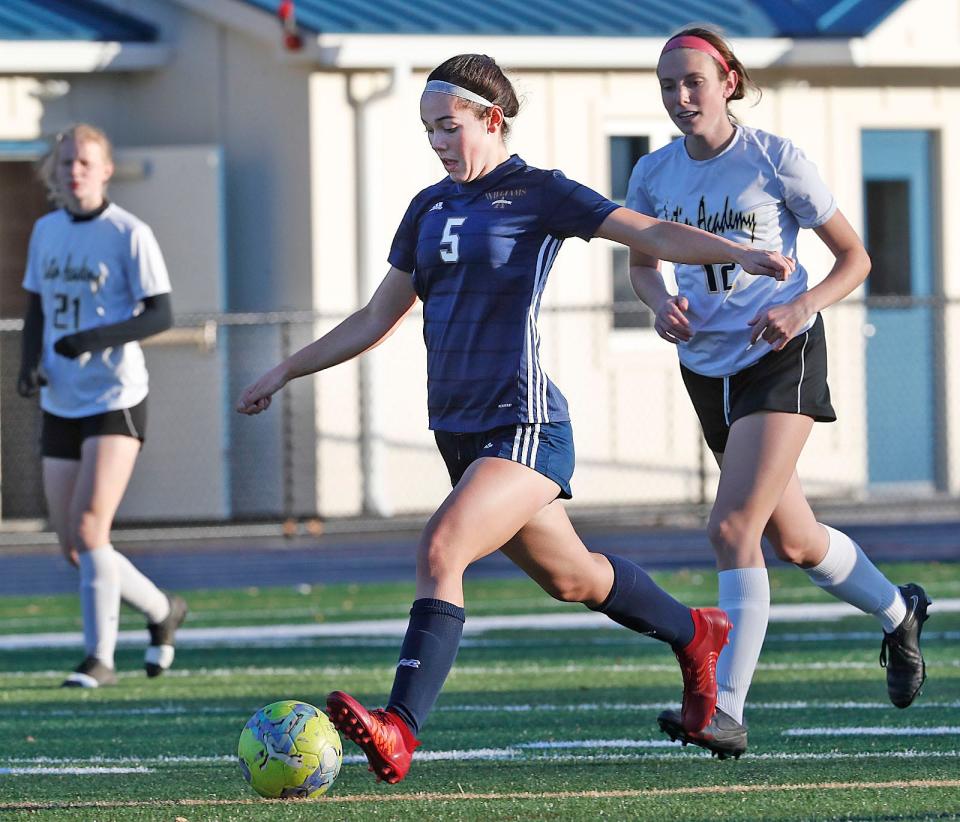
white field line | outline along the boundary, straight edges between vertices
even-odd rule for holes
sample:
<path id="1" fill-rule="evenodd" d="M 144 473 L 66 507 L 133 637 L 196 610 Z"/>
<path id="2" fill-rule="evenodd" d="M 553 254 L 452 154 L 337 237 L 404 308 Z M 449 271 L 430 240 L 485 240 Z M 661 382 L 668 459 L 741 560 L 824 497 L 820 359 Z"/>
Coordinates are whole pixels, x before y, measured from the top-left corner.
<path id="1" fill-rule="evenodd" d="M 152 773 L 153 769 L 141 767 L 44 767 L 0 767 L 0 776 L 6 776 L 11 775 L 15 776 L 54 775 L 91 775 L 145 773 Z"/>
<path id="2" fill-rule="evenodd" d="M 283 617 L 298 619 L 314 622 L 319 618 L 324 619 L 338 616 L 344 612 L 341 607 L 320 608 L 312 607 L 292 607 L 282 608 L 266 607 L 255 601 L 251 601 L 248 609 L 206 609 L 202 612 L 205 618 L 240 625 L 249 625 L 251 609 L 264 610 L 274 618 Z M 0 630 L 41 625 L 49 623 L 69 626 L 75 621 L 74 617 L 64 615 L 59 617 L 36 616 L 0 618 Z M 539 608 L 538 613 L 562 612 L 567 606 L 557 601 L 532 598 L 510 599 L 510 607 Z M 409 610 L 410 601 L 398 601 L 392 603 L 377 605 L 367 605 L 364 609 L 367 614 L 382 614 L 386 617 Z M 481 610 L 497 612 L 485 604 Z"/>
<path id="3" fill-rule="evenodd" d="M 462 749 L 435 751 L 419 749 L 416 755 L 417 761 L 502 761 L 506 760 L 564 762 L 601 761 L 634 761 L 639 762 L 693 760 L 704 757 L 704 751 L 695 747 L 681 748 L 681 743 L 665 741 L 655 746 L 674 750 L 655 752 L 636 744 L 639 740 L 626 740 L 631 745 L 620 745 L 625 740 L 601 740 L 558 742 L 552 740 L 498 748 Z M 0 766 L 7 768 L 44 767 L 63 774 L 65 768 L 84 768 L 89 769 L 130 768 L 129 772 L 152 772 L 158 767 L 177 765 L 233 765 L 237 760 L 235 755 L 215 756 L 173 756 L 113 758 L 95 757 L 86 759 L 45 757 L 0 759 Z M 793 753 L 779 751 L 748 754 L 750 760 L 767 761 L 839 761 L 867 759 L 960 759 L 959 750 L 933 751 L 907 749 L 893 751 L 851 752 L 834 751 Z M 344 764 L 366 764 L 365 756 L 359 754 L 343 756 Z M 557 751 L 596 750 L 597 742 L 604 750 L 593 753 L 570 754 Z M 618 749 L 622 753 L 612 753 L 610 749 Z"/>
<path id="4" fill-rule="evenodd" d="M 681 707 L 677 702 L 615 703 L 597 702 L 569 704 L 526 704 L 508 705 L 484 704 L 437 706 L 433 712 L 505 713 L 562 712 L 616 711 L 631 712 L 673 709 Z M 790 711 L 813 709 L 822 710 L 890 710 L 890 702 L 826 701 L 793 701 L 789 702 L 749 702 L 749 710 Z M 922 700 L 913 704 L 912 708 L 960 709 L 960 701 L 934 701 L 926 702 Z M 74 709 L 63 713 L 67 715 L 76 716 L 78 712 Z M 51 715 L 52 711 L 44 711 L 45 716 Z M 21 715 L 35 715 L 24 711 Z M 5 714 L 0 709 L 0 718 Z"/>
<path id="5" fill-rule="evenodd" d="M 783 730 L 782 735 L 791 737 L 822 736 L 840 737 L 847 736 L 947 736 L 960 735 L 960 726 L 945 726 L 925 727 L 919 726 L 899 727 L 882 726 L 878 727 L 830 727 L 794 728 Z"/>
<path id="6" fill-rule="evenodd" d="M 492 704 L 442 705 L 434 708 L 433 713 L 581 713 L 603 711 L 633 712 L 654 711 L 680 708 L 679 702 L 626 703 L 622 702 L 591 702 L 568 704 Z M 758 702 L 749 704 L 751 711 L 850 710 L 890 710 L 890 702 L 826 701 L 794 701 L 790 702 Z M 140 716 L 200 716 L 231 715 L 242 718 L 257 708 L 252 705 L 247 708 L 204 706 L 167 705 L 163 706 L 138 706 L 135 713 Z M 94 708 L 84 709 L 79 707 L 68 709 L 44 709 L 43 717 L 71 717 L 78 721 L 86 719 L 100 720 L 109 716 L 130 716 L 131 709 Z M 928 709 L 960 709 L 960 701 L 921 701 L 912 704 L 913 710 Z M 0 708 L 0 720 L 11 718 L 36 717 L 36 710 L 20 710 L 10 711 Z"/>
<path id="7" fill-rule="evenodd" d="M 354 648 L 397 648 L 399 636 L 385 636 L 381 637 L 303 637 L 292 639 L 265 638 L 243 642 L 236 642 L 230 639 L 209 646 L 260 648 L 276 647 L 281 641 L 286 648 L 303 648 L 326 649 L 345 647 Z M 767 633 L 764 645 L 853 641 L 875 642 L 881 634 L 878 629 L 874 631 L 845 631 L 841 632 L 823 631 L 804 633 Z M 551 640 L 538 636 L 534 638 L 481 638 L 475 636 L 462 638 L 459 648 L 501 648 L 510 649 L 530 647 L 568 646 L 568 638 Z M 612 646 L 624 647 L 632 641 L 631 635 L 625 633 L 619 636 L 603 637 L 591 637 L 588 643 L 594 647 Z M 933 631 L 929 629 L 923 633 L 926 641 L 960 641 L 960 631 Z M 68 647 L 64 644 L 43 645 L 42 647 Z M 0 650 L 4 650 L 4 638 L 0 634 Z M 622 626 L 611 624 L 608 628 L 617 628 Z M 24 637 L 44 635 L 35 634 Z M 56 635 L 68 637 L 72 635 Z"/>
<path id="8" fill-rule="evenodd" d="M 364 620 L 336 623 L 199 628 L 181 628 L 177 634 L 178 644 L 203 646 L 220 645 L 248 645 L 259 642 L 270 643 L 326 637 L 402 637 L 408 624 L 406 619 Z M 593 612 L 567 614 L 563 613 L 499 616 L 469 617 L 464 627 L 464 633 L 473 634 L 499 630 L 569 630 L 624 629 L 602 614 Z M 846 603 L 813 603 L 809 604 L 778 604 L 771 606 L 770 622 L 823 622 L 864 614 Z M 70 647 L 82 645 L 83 640 L 81 632 L 0 636 L 0 650 L 17 650 L 35 648 Z M 931 608 L 932 614 L 960 612 L 960 598 L 937 600 Z M 120 644 L 143 644 L 144 631 L 125 630 L 120 632 L 118 640 Z"/>
<path id="9" fill-rule="evenodd" d="M 458 666 L 452 670 L 451 677 L 476 676 L 496 676 L 501 677 L 543 675 L 623 673 L 674 673 L 677 669 L 675 664 L 637 663 L 627 664 L 562 663 L 554 665 L 531 664 L 514 666 L 498 664 L 483 666 Z M 269 677 L 296 678 L 300 680 L 311 677 L 324 678 L 380 674 L 389 667 L 377 665 L 373 666 L 327 666 L 317 667 L 241 666 L 235 667 L 174 669 L 164 673 L 164 678 L 229 678 L 239 676 L 255 676 L 262 680 Z M 872 670 L 878 667 L 876 662 L 839 661 L 833 662 L 785 663 L 760 663 L 756 668 L 760 671 L 807 672 L 817 671 Z M 64 669 L 46 669 L 48 670 L 0 672 L 0 680 L 47 679 L 64 677 Z M 960 668 L 960 658 L 927 664 L 927 671 Z M 119 679 L 143 679 L 143 672 L 118 672 Z"/>

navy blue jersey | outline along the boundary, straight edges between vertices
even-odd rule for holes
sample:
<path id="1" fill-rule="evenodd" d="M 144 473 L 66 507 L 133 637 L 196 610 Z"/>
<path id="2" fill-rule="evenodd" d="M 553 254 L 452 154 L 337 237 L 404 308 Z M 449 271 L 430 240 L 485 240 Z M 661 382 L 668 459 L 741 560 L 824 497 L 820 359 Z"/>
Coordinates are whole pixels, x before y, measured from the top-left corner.
<path id="1" fill-rule="evenodd" d="M 574 235 L 588 241 L 617 204 L 556 171 L 533 168 L 515 154 L 484 177 L 465 184 L 446 179 L 418 193 L 409 206 L 394 239 L 389 258 L 390 265 L 412 274 L 414 287 L 424 306 L 424 337 L 428 354 L 428 408 L 430 429 L 457 432 L 477 432 L 509 424 L 559 422 L 569 419 L 566 400 L 540 367 L 537 321 L 541 298 L 551 266 L 564 239 Z"/>

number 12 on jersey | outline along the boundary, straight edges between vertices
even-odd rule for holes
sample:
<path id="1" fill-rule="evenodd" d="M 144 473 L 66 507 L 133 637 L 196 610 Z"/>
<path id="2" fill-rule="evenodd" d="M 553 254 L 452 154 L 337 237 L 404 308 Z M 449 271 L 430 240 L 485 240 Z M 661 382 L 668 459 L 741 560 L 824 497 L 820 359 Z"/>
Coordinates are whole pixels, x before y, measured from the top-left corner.
<path id="1" fill-rule="evenodd" d="M 726 292 L 732 289 L 733 285 L 729 278 L 731 273 L 736 269 L 736 265 L 732 263 L 726 263 L 724 264 L 705 264 L 704 267 L 706 274 L 707 287 L 710 293 L 719 293 L 722 285 L 722 291 Z"/>
<path id="2" fill-rule="evenodd" d="M 461 226 L 466 222 L 467 217 L 449 217 L 446 222 L 441 240 L 440 249 L 440 254 L 443 261 L 447 263 L 456 263 L 459 258 L 459 236 L 451 230 Z"/>

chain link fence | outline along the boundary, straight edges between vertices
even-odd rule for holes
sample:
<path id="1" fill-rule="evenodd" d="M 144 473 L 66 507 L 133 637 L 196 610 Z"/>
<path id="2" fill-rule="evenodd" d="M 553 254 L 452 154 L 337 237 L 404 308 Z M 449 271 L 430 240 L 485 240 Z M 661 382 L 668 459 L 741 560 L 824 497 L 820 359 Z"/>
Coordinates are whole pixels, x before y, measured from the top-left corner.
<path id="1" fill-rule="evenodd" d="M 385 345 L 361 359 L 287 385 L 266 413 L 252 418 L 234 413 L 240 390 L 268 368 L 334 326 L 344 315 L 285 312 L 179 316 L 176 327 L 144 344 L 151 380 L 147 442 L 117 520 L 129 524 L 235 524 L 426 513 L 434 509 L 450 486 L 426 423 L 426 386 L 421 317 L 413 312 Z M 847 301 L 825 312 L 830 360 L 830 384 L 840 422 L 816 428 L 799 467 L 810 496 L 855 501 L 878 496 L 912 501 L 958 497 L 960 452 L 949 422 L 960 418 L 960 322 L 960 300 L 936 298 L 875 298 Z M 585 506 L 700 508 L 711 500 L 718 475 L 680 381 L 673 348 L 654 335 L 647 310 L 635 300 L 602 304 L 544 307 L 541 319 L 545 368 L 570 401 L 578 452 L 574 505 Z M 39 450 L 40 413 L 37 403 L 15 394 L 20 352 L 20 322 L 0 321 L 0 528 L 45 518 Z"/>

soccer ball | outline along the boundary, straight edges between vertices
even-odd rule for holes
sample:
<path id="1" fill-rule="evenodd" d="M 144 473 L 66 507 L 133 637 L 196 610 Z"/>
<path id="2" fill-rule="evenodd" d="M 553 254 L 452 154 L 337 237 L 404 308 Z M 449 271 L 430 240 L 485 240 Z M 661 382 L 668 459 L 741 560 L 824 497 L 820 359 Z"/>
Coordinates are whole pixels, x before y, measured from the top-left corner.
<path id="1" fill-rule="evenodd" d="M 261 796 L 272 798 L 315 798 L 321 796 L 329 789 L 339 772 L 342 762 L 342 745 L 339 735 L 325 714 L 313 705 L 295 700 L 284 700 L 267 705 L 255 713 L 246 724 L 240 736 L 238 751 L 239 764 L 245 779 Z"/>

